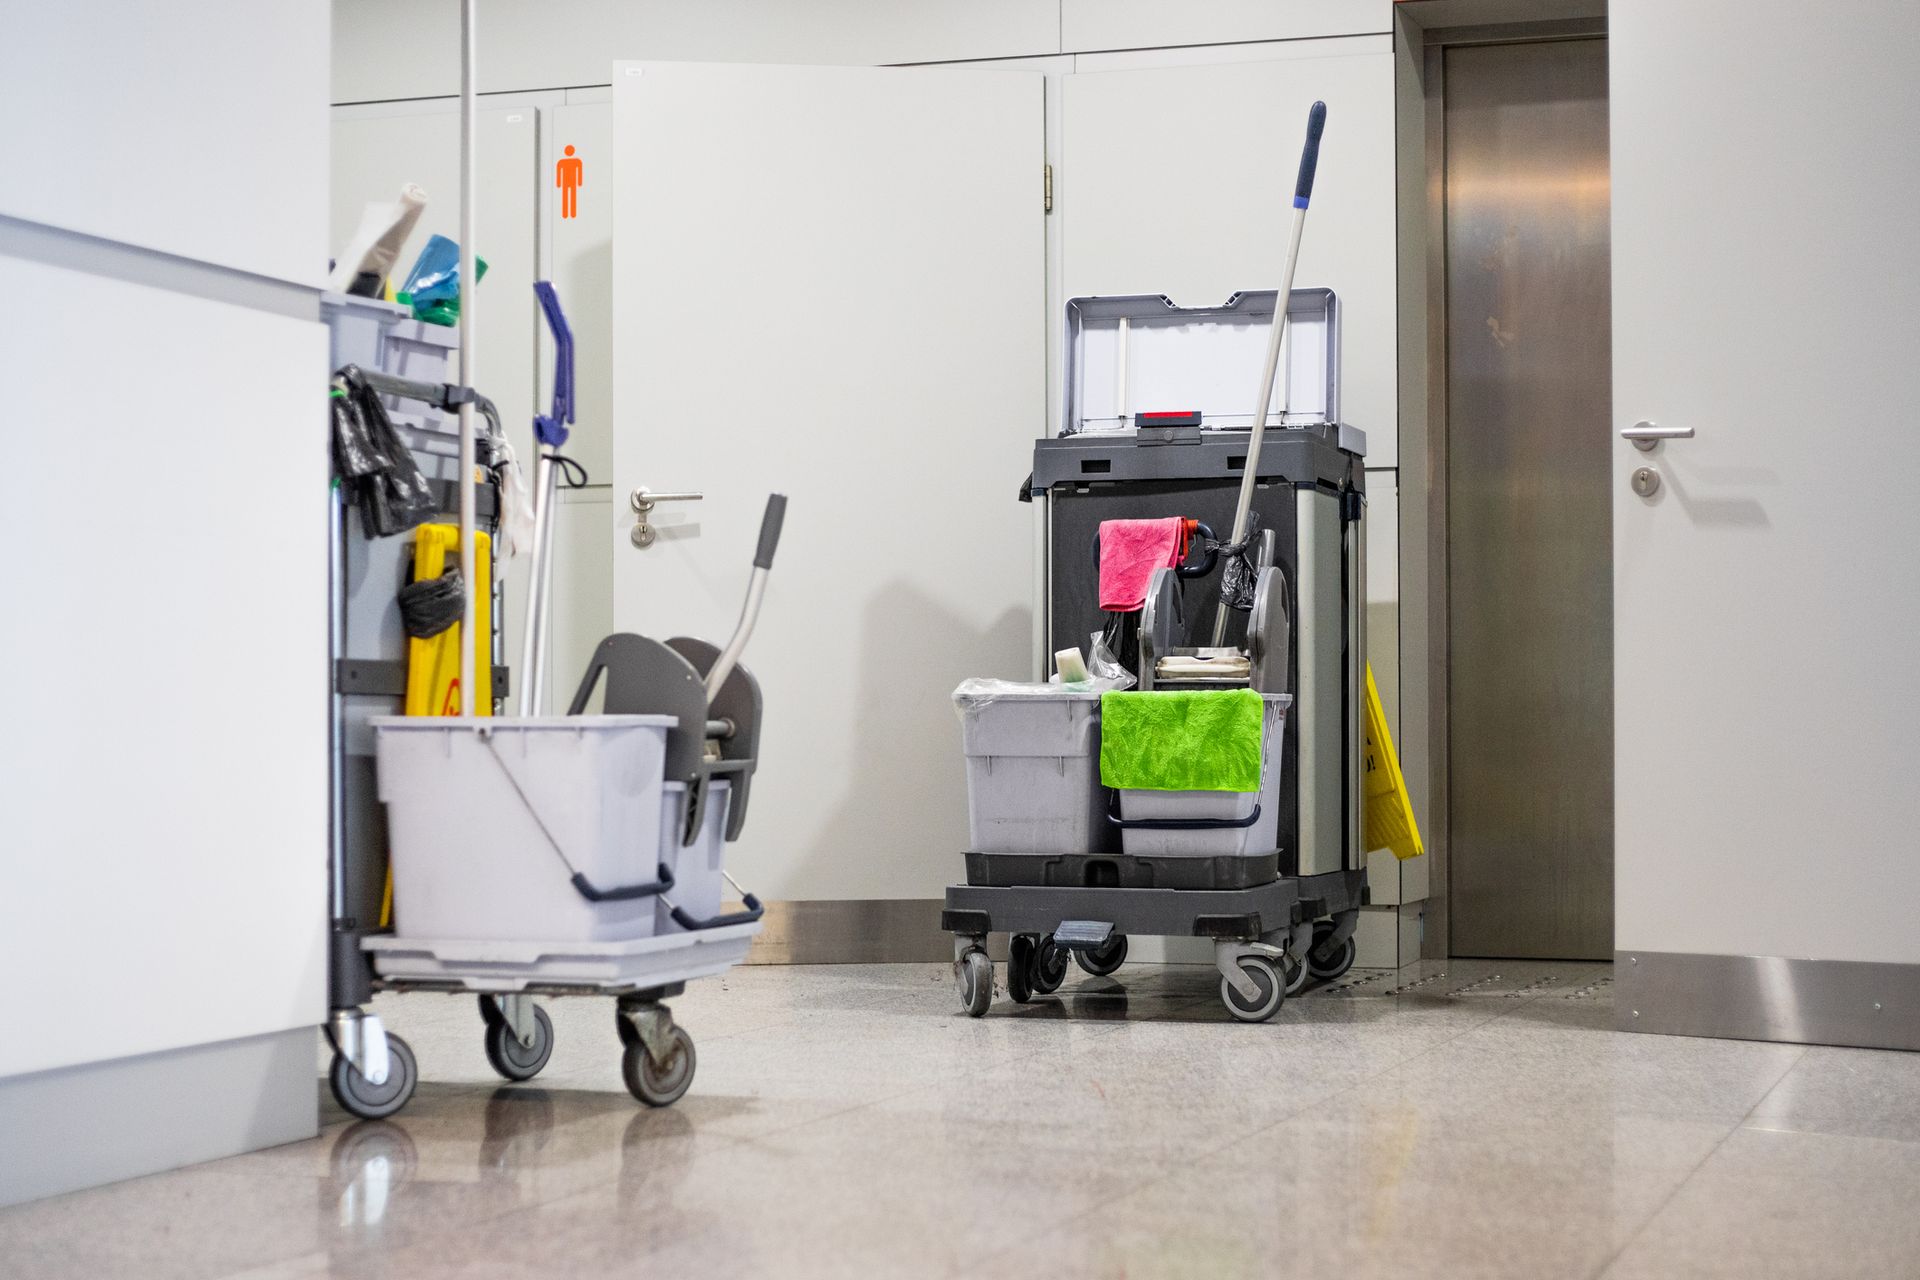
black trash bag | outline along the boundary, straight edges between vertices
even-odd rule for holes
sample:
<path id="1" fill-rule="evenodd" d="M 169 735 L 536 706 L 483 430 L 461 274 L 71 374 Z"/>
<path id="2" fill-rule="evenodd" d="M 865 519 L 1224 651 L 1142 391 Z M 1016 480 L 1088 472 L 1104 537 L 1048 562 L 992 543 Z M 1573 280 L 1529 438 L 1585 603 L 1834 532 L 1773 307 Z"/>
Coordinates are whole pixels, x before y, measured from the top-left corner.
<path id="1" fill-rule="evenodd" d="M 360 508 L 367 538 L 391 536 L 405 531 L 435 516 L 437 504 L 432 491 L 375 392 L 365 382 L 356 366 L 348 365 L 336 373 L 337 386 L 330 400 L 332 415 L 332 449 L 335 469 L 350 503 Z"/>
<path id="2" fill-rule="evenodd" d="M 415 581 L 401 588 L 397 597 L 405 633 L 412 638 L 429 639 L 442 633 L 461 621 L 464 613 L 464 577 L 456 561 L 437 577 Z"/>
<path id="3" fill-rule="evenodd" d="M 1204 550 L 1220 554 L 1221 602 L 1242 613 L 1251 611 L 1257 586 L 1257 571 L 1252 561 L 1251 551 L 1259 536 L 1260 513 L 1250 510 L 1244 537 L 1238 542 L 1224 543 L 1214 539 L 1205 539 Z"/>

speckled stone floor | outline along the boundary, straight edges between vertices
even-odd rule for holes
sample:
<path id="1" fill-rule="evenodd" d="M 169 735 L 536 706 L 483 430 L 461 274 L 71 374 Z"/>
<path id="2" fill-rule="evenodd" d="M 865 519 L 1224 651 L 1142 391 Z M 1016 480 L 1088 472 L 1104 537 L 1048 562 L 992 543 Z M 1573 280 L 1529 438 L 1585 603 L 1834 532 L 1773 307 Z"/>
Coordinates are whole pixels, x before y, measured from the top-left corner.
<path id="1" fill-rule="evenodd" d="M 1291 999 L 1271 1025 L 1229 1022 L 1210 968 L 1133 966 L 1106 980 L 1073 973 L 1059 996 L 965 1018 L 945 965 L 746 968 L 695 985 L 673 1007 L 699 1045 L 699 1072 L 687 1097 L 667 1111 L 644 1110 L 622 1090 L 610 1000 L 551 1001 L 558 1048 L 535 1083 L 503 1087 L 486 1066 L 471 1000 L 434 996 L 382 997 L 378 1011 L 417 1051 L 424 1081 L 409 1109 L 390 1122 L 353 1122 L 326 1100 L 318 1139 L 0 1211 L 0 1276 L 27 1277 L 200 1277 L 999 1276 L 1648 1277 L 1920 1277 L 1920 1055 L 1616 1034 L 1607 965 L 1432 961 L 1398 973 L 1361 973 Z"/>

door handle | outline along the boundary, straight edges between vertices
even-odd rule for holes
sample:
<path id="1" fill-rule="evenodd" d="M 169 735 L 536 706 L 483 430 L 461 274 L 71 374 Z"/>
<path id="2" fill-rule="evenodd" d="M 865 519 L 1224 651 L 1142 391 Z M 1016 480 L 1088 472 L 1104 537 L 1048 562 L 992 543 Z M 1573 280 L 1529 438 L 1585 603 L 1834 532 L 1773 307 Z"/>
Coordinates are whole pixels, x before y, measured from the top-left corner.
<path id="1" fill-rule="evenodd" d="M 643 487 L 633 489 L 630 501 L 637 518 L 629 536 L 635 548 L 644 549 L 651 546 L 657 540 L 657 531 L 649 522 L 649 514 L 657 503 L 667 501 L 697 501 L 703 499 L 703 494 L 697 491 L 653 492 Z"/>
<path id="2" fill-rule="evenodd" d="M 1662 427 L 1650 420 L 1643 420 L 1620 432 L 1621 437 L 1643 452 L 1652 450 L 1661 440 L 1693 438 L 1695 434 L 1694 427 Z"/>

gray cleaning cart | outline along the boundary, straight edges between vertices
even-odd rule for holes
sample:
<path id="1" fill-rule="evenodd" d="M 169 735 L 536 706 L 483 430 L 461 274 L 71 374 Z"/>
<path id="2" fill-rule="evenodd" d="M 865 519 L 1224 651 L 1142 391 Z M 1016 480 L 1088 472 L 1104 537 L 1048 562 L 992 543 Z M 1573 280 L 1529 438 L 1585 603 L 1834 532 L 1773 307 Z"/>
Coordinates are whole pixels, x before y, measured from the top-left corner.
<path id="1" fill-rule="evenodd" d="M 1007 991 L 1018 1002 L 1058 989 L 1071 958 L 1092 974 L 1111 974 L 1126 957 L 1128 935 L 1192 936 L 1213 940 L 1225 1004 L 1237 1019 L 1263 1021 L 1311 977 L 1335 978 L 1354 963 L 1354 928 L 1366 899 L 1361 751 L 1365 680 L 1364 434 L 1338 421 L 1338 302 L 1328 289 L 1300 289 L 1290 293 L 1287 357 L 1259 461 L 1253 504 L 1258 530 L 1246 550 L 1256 581 L 1250 610 L 1231 612 L 1224 645 L 1211 643 L 1224 566 L 1204 553 L 1155 574 L 1122 658 L 1146 689 L 1244 687 L 1292 698 L 1270 752 L 1279 756 L 1273 846 L 1214 857 L 1155 857 L 1117 850 L 1105 835 L 1078 851 L 976 847 L 966 854 L 967 882 L 948 888 L 942 927 L 953 933 L 961 1002 L 976 1017 L 992 1002 L 993 968 L 985 949 L 989 933 L 1010 934 Z M 1059 436 L 1038 441 L 1023 497 L 1040 505 L 1045 529 L 1043 653 L 1085 644 L 1110 621 L 1099 609 L 1097 538 L 1104 520 L 1179 516 L 1229 530 L 1248 455 L 1251 419 L 1239 376 L 1252 366 L 1273 320 L 1276 292 L 1239 293 L 1218 307 L 1183 308 L 1158 295 L 1075 299 L 1067 305 L 1066 420 Z M 1096 789 L 1095 806 L 1113 803 Z"/>
<path id="2" fill-rule="evenodd" d="M 407 648 L 397 595 L 408 579 L 412 538 L 365 536 L 335 490 L 332 548 L 332 921 L 329 972 L 332 1093 L 346 1110 L 365 1119 L 391 1116 L 409 1101 L 419 1077 L 411 1048 L 366 1007 L 376 991 L 438 991 L 476 996 L 486 1059 L 507 1080 L 531 1080 L 553 1051 L 553 1026 L 535 996 L 613 995 L 625 1082 L 642 1103 L 666 1106 L 684 1094 L 696 1069 L 693 1041 L 664 1004 L 691 980 L 721 972 L 745 957 L 762 909 L 749 893 L 740 912 L 720 912 L 724 845 L 742 832 L 756 762 L 762 703 L 757 681 L 737 660 L 752 627 L 782 523 L 785 498 L 770 499 L 741 624 L 725 650 L 699 640 L 610 635 L 597 649 L 566 717 L 403 717 Z M 333 334 L 333 367 L 353 364 L 393 410 L 394 423 L 447 515 L 457 510 L 457 388 L 447 382 L 455 331 L 415 321 L 385 302 L 328 295 L 324 309 Z M 555 414 L 542 422 L 543 442 L 557 447 L 571 418 L 570 371 L 556 377 Z M 475 477 L 482 528 L 498 533 L 498 476 L 491 470 Z M 508 678 L 499 658 L 500 593 L 494 589 L 495 712 Z M 557 302 L 543 295 L 561 350 L 571 352 Z M 389 865 L 395 873 L 394 920 L 381 919 Z M 484 397 L 473 397 L 497 436 L 499 419 Z M 604 684 L 604 713 L 585 714 Z"/>

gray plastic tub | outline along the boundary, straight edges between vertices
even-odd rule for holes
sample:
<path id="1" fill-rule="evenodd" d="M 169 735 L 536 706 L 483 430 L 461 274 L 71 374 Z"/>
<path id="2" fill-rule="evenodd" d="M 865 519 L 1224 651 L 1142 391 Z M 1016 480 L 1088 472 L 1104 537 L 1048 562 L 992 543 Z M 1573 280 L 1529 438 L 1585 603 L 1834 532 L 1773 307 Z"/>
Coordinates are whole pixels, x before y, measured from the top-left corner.
<path id="1" fill-rule="evenodd" d="M 394 924 L 403 938 L 561 942 L 632 941 L 672 927 L 657 897 L 591 902 L 572 883 L 576 872 L 601 892 L 655 881 L 663 861 L 676 875 L 673 901 L 697 915 L 714 915 L 718 906 L 726 793 L 719 783 L 694 846 L 679 846 L 685 786 L 663 782 L 666 733 L 676 720 L 667 716 L 573 716 L 533 718 L 375 717 L 379 795 L 386 804 L 394 883 Z"/>
<path id="2" fill-rule="evenodd" d="M 1269 852 L 1277 846 L 1285 717 L 1292 700 L 1290 695 L 1263 694 L 1265 713 L 1263 728 L 1262 780 L 1259 792 L 1118 790 L 1120 814 L 1125 821 L 1146 820 L 1182 822 L 1220 821 L 1240 822 L 1252 815 L 1257 801 L 1259 817 L 1249 826 L 1188 829 L 1122 827 L 1121 846 L 1128 855 L 1163 857 L 1214 857 Z"/>
<path id="3" fill-rule="evenodd" d="M 454 381 L 459 337 L 458 329 L 414 320 L 407 308 L 381 300 L 334 293 L 321 294 L 322 315 L 330 330 L 330 372 L 349 364 L 411 380 L 436 384 Z M 382 398 L 391 413 L 403 413 L 430 429 L 454 433 L 454 415 L 393 397 Z"/>
<path id="4" fill-rule="evenodd" d="M 1004 693 L 982 695 L 957 692 L 953 698 L 962 718 L 968 789 L 969 848 L 972 852 L 1065 854 L 1108 851 L 1115 846 L 1099 776 L 1099 694 L 1033 686 L 1021 691 L 1010 685 Z"/>

